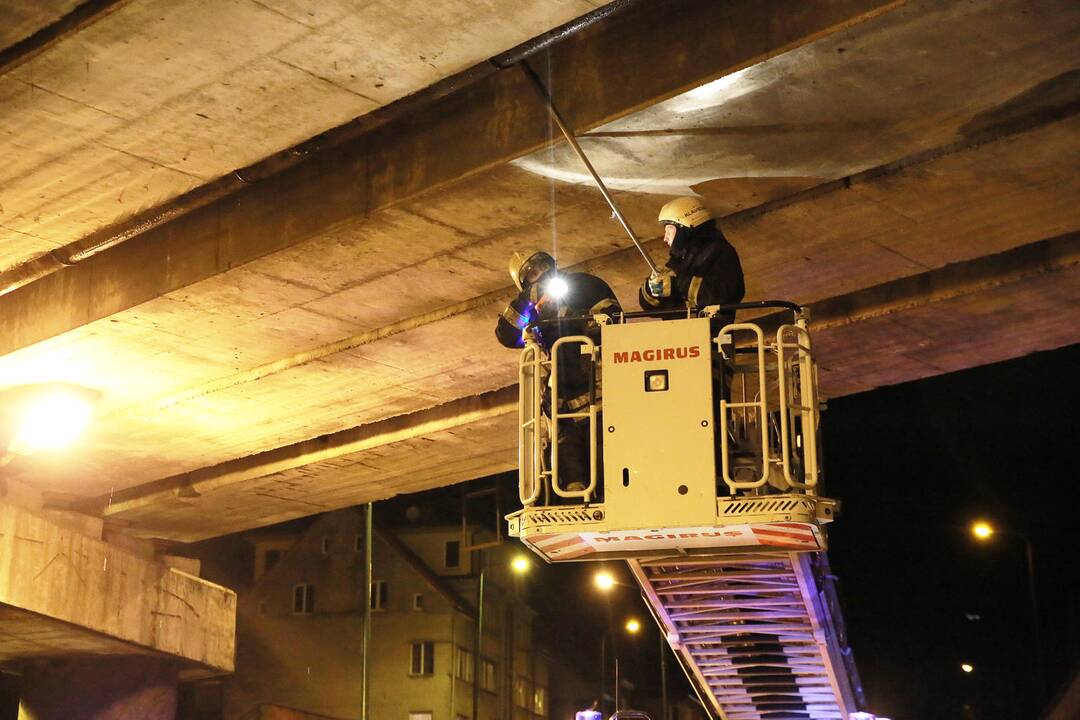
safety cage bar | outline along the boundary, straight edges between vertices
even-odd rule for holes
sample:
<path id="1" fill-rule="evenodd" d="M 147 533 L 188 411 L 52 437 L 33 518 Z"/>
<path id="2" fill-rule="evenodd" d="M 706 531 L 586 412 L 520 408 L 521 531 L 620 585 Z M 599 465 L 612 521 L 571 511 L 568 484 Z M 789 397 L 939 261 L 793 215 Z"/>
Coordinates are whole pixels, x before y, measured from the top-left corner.
<path id="1" fill-rule="evenodd" d="M 774 308 L 793 312 L 793 322 L 780 325 L 772 337 L 767 337 L 760 323 L 738 322 L 725 325 L 714 337 L 713 363 L 721 363 L 720 376 L 727 385 L 718 407 L 719 474 L 733 497 L 795 490 L 814 496 L 820 478 L 817 379 L 806 315 L 801 306 L 787 301 L 768 300 L 696 309 L 634 312 L 539 321 L 528 327 L 575 320 L 590 320 L 602 325 L 617 321 L 687 317 L 711 317 L 732 311 Z M 597 418 L 602 406 L 600 346 L 584 335 L 562 337 L 546 350 L 526 328 L 526 343 L 519 360 L 519 496 L 523 506 L 551 505 L 552 496 L 589 503 L 599 495 Z M 559 479 L 559 429 L 574 421 L 588 421 L 589 483 L 564 488 Z M 590 371 L 587 403 L 570 408 L 559 395 L 560 349 L 577 346 Z M 545 384 L 552 390 L 545 403 Z"/>

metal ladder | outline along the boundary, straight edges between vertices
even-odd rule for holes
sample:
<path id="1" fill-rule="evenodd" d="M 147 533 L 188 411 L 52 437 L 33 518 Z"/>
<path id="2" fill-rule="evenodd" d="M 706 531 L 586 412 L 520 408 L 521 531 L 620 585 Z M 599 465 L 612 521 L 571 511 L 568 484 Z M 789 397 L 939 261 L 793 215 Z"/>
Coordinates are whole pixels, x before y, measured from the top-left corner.
<path id="1" fill-rule="evenodd" d="M 717 717 L 727 720 L 766 720 L 808 718 L 827 720 L 847 720 L 864 704 L 860 683 L 849 651 L 825 554 L 775 552 L 733 555 L 690 556 L 628 561 L 629 567 L 703 705 Z"/>

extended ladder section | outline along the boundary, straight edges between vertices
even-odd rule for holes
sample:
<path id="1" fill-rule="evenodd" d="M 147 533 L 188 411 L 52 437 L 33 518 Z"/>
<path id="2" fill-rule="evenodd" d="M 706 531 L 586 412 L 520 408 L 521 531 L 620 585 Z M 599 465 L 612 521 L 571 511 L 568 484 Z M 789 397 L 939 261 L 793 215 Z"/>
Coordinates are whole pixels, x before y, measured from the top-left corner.
<path id="1" fill-rule="evenodd" d="M 841 619 L 823 554 L 789 553 L 766 553 L 629 560 L 628 564 L 656 618 L 702 702 L 715 716 L 729 720 L 814 719 L 849 720 L 863 704 L 862 693 L 846 642 Z"/>

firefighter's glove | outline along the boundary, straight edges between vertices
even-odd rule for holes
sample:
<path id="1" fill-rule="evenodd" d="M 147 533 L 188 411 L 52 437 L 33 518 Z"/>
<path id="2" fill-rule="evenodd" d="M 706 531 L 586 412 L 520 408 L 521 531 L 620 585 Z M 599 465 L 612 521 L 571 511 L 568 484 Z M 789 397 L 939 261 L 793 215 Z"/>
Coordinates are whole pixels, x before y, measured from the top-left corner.
<path id="1" fill-rule="evenodd" d="M 674 272 L 668 268 L 662 266 L 650 275 L 646 283 L 647 292 L 654 298 L 665 298 L 671 296 L 674 279 Z"/>
<path id="2" fill-rule="evenodd" d="M 519 298 L 512 301 L 503 312 L 502 316 L 509 324 L 518 329 L 522 330 L 536 319 L 536 309 L 531 302 Z"/>

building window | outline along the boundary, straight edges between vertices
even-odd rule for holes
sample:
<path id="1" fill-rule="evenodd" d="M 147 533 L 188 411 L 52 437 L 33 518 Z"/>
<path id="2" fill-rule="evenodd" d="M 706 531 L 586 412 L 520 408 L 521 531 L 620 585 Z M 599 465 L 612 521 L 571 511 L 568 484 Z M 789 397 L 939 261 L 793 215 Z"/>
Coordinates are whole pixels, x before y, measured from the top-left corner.
<path id="1" fill-rule="evenodd" d="M 482 658 L 481 663 L 481 689 L 491 692 L 496 692 L 496 667 L 494 662 Z"/>
<path id="2" fill-rule="evenodd" d="M 385 610 L 387 606 L 388 596 L 388 583 L 382 580 L 372 581 L 370 592 L 370 606 L 372 610 Z"/>
<path id="3" fill-rule="evenodd" d="M 314 612 L 315 596 L 315 589 L 313 584 L 300 584 L 294 586 L 293 609 L 294 614 L 310 614 Z"/>
<path id="4" fill-rule="evenodd" d="M 466 682 L 472 682 L 473 678 L 473 653 L 460 647 L 455 647 L 455 662 L 454 673 L 456 677 Z"/>
<path id="5" fill-rule="evenodd" d="M 522 676 L 516 676 L 514 680 L 514 702 L 517 707 L 528 709 L 530 708 L 528 686 L 528 682 L 526 678 Z"/>
<path id="6" fill-rule="evenodd" d="M 328 536 L 324 536 L 322 540 L 322 554 L 328 555 L 330 551 L 330 539 Z"/>
<path id="7" fill-rule="evenodd" d="M 547 700 L 546 689 L 542 687 L 537 687 L 534 691 L 534 712 L 541 716 L 546 715 Z"/>
<path id="8" fill-rule="evenodd" d="M 269 549 L 265 551 L 263 573 L 268 572 L 279 562 L 283 555 L 283 551 L 279 549 Z"/>
<path id="9" fill-rule="evenodd" d="M 412 606 L 414 611 L 418 611 L 423 610 L 424 604 L 424 595 L 421 593 L 417 593 L 413 595 L 413 602 Z"/>
<path id="10" fill-rule="evenodd" d="M 411 644 L 410 675 L 419 676 L 429 676 L 434 674 L 434 644 L 431 640 L 430 641 L 416 642 Z"/>
<path id="11" fill-rule="evenodd" d="M 444 567 L 448 569 L 460 568 L 460 541 L 454 540 L 445 542 L 444 555 Z"/>

